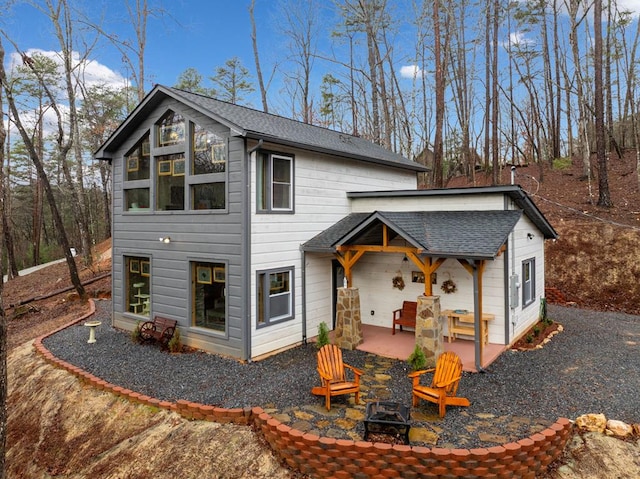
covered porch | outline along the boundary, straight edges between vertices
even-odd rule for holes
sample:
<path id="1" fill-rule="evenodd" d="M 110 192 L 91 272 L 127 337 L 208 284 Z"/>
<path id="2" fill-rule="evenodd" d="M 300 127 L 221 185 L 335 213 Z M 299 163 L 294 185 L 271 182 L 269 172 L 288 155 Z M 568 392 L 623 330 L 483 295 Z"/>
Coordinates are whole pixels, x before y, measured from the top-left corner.
<path id="1" fill-rule="evenodd" d="M 384 327 L 362 324 L 363 342 L 355 349 L 381 356 L 406 361 L 415 348 L 415 337 L 413 330 L 399 331 L 394 335 L 390 335 L 390 329 Z M 477 372 L 475 364 L 475 341 L 456 338 L 453 342 L 444 341 L 444 351 L 454 351 L 461 359 L 463 363 L 463 370 L 469 372 Z M 488 343 L 483 349 L 482 365 L 486 368 L 497 359 L 507 346 L 499 344 Z"/>

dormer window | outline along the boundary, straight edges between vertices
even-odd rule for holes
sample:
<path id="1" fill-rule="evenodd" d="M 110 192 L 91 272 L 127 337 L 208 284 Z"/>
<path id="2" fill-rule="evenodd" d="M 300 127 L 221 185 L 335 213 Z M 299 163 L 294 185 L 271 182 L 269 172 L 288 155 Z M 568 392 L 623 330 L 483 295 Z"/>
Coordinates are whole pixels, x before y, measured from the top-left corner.
<path id="1" fill-rule="evenodd" d="M 175 145 L 184 142 L 185 136 L 185 121 L 183 116 L 170 110 L 161 118 L 161 119 L 158 123 L 158 146 L 163 147 Z"/>

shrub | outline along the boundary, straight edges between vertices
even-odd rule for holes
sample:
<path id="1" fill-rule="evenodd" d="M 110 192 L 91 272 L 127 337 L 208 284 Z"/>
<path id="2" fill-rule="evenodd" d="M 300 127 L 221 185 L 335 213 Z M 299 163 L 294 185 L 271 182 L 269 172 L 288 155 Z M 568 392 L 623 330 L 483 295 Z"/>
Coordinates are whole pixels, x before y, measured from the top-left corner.
<path id="1" fill-rule="evenodd" d="M 168 348 L 170 352 L 175 353 L 181 352 L 183 347 L 181 340 L 180 333 L 178 328 L 176 328 L 172 337 L 168 344 Z"/>
<path id="2" fill-rule="evenodd" d="M 327 324 L 324 321 L 319 324 L 318 329 L 318 336 L 316 345 L 318 349 L 319 349 L 328 344 L 329 344 L 329 332 Z"/>
<path id="3" fill-rule="evenodd" d="M 540 327 L 536 325 L 533 329 L 533 333 L 535 337 L 538 337 L 540 334 Z"/>
<path id="4" fill-rule="evenodd" d="M 143 342 L 142 341 L 141 332 L 141 327 L 142 323 L 143 322 L 139 321 L 136 324 L 136 326 L 131 333 L 131 338 L 134 342 L 139 343 Z"/>
<path id="5" fill-rule="evenodd" d="M 532 343 L 533 341 L 533 336 L 529 334 L 529 335 L 526 336 L 526 342 L 528 343 Z"/>
<path id="6" fill-rule="evenodd" d="M 423 350 L 420 346 L 416 344 L 414 350 L 408 358 L 408 362 L 413 371 L 417 371 L 425 368 L 426 364 L 426 357 Z"/>

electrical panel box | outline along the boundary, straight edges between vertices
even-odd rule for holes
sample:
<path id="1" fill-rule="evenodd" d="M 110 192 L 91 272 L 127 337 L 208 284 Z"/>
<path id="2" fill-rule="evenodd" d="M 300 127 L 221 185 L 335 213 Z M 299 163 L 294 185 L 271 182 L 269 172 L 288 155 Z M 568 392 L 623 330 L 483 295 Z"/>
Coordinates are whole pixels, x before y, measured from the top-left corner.
<path id="1" fill-rule="evenodd" d="M 513 310 L 519 306 L 519 302 L 520 294 L 519 295 L 520 286 L 519 275 L 510 275 L 510 306 Z"/>

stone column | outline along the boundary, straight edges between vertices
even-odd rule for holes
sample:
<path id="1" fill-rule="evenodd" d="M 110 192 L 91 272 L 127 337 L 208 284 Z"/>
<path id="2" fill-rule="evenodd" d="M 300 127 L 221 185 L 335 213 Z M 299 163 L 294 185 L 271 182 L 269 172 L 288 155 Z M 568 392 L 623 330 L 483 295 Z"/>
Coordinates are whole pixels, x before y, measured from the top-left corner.
<path id="1" fill-rule="evenodd" d="M 418 297 L 416 320 L 416 344 L 420 346 L 424 353 L 427 360 L 426 367 L 435 367 L 438 356 L 444 351 L 444 319 L 440 313 L 441 309 L 439 296 L 428 296 L 422 295 Z"/>
<path id="2" fill-rule="evenodd" d="M 343 349 L 353 350 L 363 342 L 359 292 L 358 288 L 338 288 L 338 294 L 336 312 L 336 327 L 334 333 L 334 344 Z"/>

